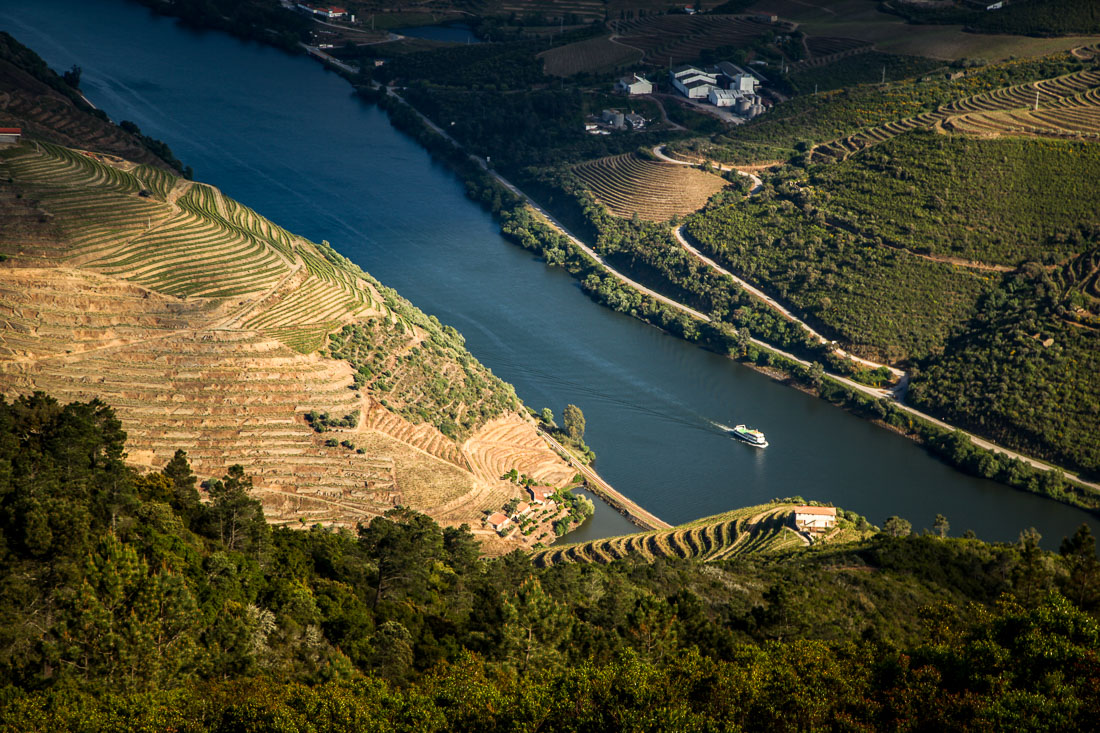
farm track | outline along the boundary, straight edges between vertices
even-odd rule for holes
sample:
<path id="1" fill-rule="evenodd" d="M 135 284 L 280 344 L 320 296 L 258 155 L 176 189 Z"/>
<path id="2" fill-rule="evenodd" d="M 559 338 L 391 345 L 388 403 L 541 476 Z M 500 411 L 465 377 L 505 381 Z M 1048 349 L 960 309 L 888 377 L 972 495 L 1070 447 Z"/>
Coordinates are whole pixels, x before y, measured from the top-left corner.
<path id="1" fill-rule="evenodd" d="M 470 159 L 478 164 L 508 190 L 526 202 L 534 213 L 569 241 L 585 256 L 589 258 L 602 270 L 632 289 L 702 322 L 709 322 L 710 318 L 706 315 L 637 283 L 608 264 L 599 254 L 571 232 L 530 197 L 496 171 L 491 169 L 483 159 L 470 155 Z M 947 430 L 956 431 L 965 436 L 978 447 L 1020 460 L 1039 470 L 1058 470 L 1071 480 L 1091 490 L 1100 491 L 1100 483 L 1090 482 L 1060 468 L 1008 449 L 928 415 L 897 400 L 896 395 L 904 395 L 908 377 L 903 377 L 893 393 L 872 388 L 842 376 L 826 371 L 827 376 L 851 389 L 875 398 L 893 397 L 897 408 L 917 418 Z M 751 338 L 752 343 L 804 366 L 810 366 L 809 362 L 760 340 Z M 432 130 L 461 149 L 461 145 L 420 111 L 409 105 L 410 109 Z M 390 88 L 387 93 L 403 102 L 405 101 Z"/>

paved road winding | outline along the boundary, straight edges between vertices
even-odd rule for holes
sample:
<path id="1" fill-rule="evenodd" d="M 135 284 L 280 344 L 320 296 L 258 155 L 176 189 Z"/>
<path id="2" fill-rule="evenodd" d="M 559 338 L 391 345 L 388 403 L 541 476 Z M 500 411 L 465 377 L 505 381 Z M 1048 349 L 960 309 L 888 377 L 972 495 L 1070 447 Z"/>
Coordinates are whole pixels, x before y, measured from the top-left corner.
<path id="1" fill-rule="evenodd" d="M 888 367 L 901 377 L 898 386 L 891 390 L 873 388 L 837 374 L 826 371 L 825 375 L 851 389 L 876 398 L 893 398 L 897 408 L 945 429 L 958 430 L 979 447 L 1001 453 L 1010 458 L 1016 458 L 1040 470 L 1061 470 L 1068 478 L 1095 491 L 1100 491 L 1100 483 L 1089 482 L 1059 468 L 995 444 L 940 420 L 905 404 L 897 396 L 903 397 L 909 377 L 903 371 Z M 496 171 L 491 169 L 485 159 L 470 154 L 471 159 L 476 161 L 507 189 L 525 201 L 530 208 L 544 218 L 550 225 L 567 238 L 608 273 L 628 286 L 692 317 L 703 322 L 712 321 L 707 315 L 647 288 L 619 272 L 523 192 Z M 822 337 L 761 292 L 710 261 L 711 265 L 737 280 L 744 287 L 768 304 L 780 309 L 820 338 Z M 752 343 L 809 368 L 812 363 L 758 339 L 749 337 Z M 460 144 L 414 107 L 408 106 L 432 129 L 460 148 Z M 657 146 L 653 152 L 663 160 L 686 165 L 692 164 L 665 156 L 662 146 Z M 762 182 L 754 175 L 738 171 L 755 182 L 751 195 L 760 189 Z M 875 368 L 881 365 L 838 352 Z M 388 93 L 401 99 L 392 88 L 387 88 Z M 690 247 L 677 230 L 677 238 Z M 703 256 L 695 249 L 696 256 Z M 732 170 L 729 166 L 722 170 Z"/>

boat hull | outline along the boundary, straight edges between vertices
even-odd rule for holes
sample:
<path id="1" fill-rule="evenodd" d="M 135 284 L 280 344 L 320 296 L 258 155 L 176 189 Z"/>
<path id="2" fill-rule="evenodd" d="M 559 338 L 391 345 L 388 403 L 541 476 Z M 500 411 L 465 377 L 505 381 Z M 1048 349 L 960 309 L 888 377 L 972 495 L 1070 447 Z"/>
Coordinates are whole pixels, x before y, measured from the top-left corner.
<path id="1" fill-rule="evenodd" d="M 729 430 L 729 432 L 732 437 L 748 445 L 759 448 L 765 448 L 769 445 L 766 439 L 761 442 L 757 442 L 748 436 L 741 433 L 736 429 Z"/>

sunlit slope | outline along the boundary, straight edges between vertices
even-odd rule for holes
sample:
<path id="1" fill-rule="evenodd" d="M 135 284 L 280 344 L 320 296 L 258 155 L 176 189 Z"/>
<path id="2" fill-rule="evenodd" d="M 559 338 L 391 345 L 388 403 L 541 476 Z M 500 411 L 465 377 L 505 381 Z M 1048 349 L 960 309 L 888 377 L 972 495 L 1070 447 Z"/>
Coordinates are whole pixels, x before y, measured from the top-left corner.
<path id="1" fill-rule="evenodd" d="M 130 437 L 130 460 L 143 465 L 162 466 L 179 446 L 187 450 L 199 475 L 218 476 L 233 462 L 246 466 L 272 520 L 351 523 L 403 503 L 446 521 L 479 523 L 483 509 L 496 509 L 521 490 L 498 477 L 511 467 L 557 487 L 573 474 L 539 439 L 511 390 L 469 355 L 459 334 L 428 317 L 323 244 L 318 246 L 286 231 L 209 186 L 180 179 L 153 168 L 37 141 L 0 151 L 0 359 L 0 388 L 9 395 L 42 389 L 64 401 L 97 397 L 115 406 Z"/>
<path id="2" fill-rule="evenodd" d="M 742 508 L 702 519 L 667 530 L 651 531 L 575 544 L 555 546 L 538 552 L 532 558 L 537 565 L 548 565 L 566 562 L 589 562 L 606 563 L 627 557 L 648 561 L 660 558 L 680 558 L 716 561 L 751 554 L 780 552 L 810 546 L 811 536 L 795 530 L 791 519 L 795 503 L 774 502 L 768 504 Z M 814 542 L 841 542 L 859 538 L 864 532 L 856 529 L 854 523 L 839 516 L 836 528 L 814 538 Z"/>

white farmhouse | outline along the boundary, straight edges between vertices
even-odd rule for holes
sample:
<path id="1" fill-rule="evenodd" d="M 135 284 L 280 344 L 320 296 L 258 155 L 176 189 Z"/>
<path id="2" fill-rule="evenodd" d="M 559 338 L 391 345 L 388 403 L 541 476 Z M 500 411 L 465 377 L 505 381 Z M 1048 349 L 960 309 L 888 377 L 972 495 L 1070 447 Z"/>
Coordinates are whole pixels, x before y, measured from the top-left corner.
<path id="1" fill-rule="evenodd" d="M 836 507 L 804 506 L 795 506 L 794 511 L 795 528 L 809 531 L 830 529 L 836 525 Z"/>
<path id="2" fill-rule="evenodd" d="M 511 524 L 511 518 L 500 512 L 495 512 L 487 518 L 487 522 L 494 530 L 499 531 Z"/>
<path id="3" fill-rule="evenodd" d="M 636 74 L 620 78 L 616 83 L 615 89 L 619 92 L 632 96 L 649 94 L 653 92 L 653 84 L 643 77 Z"/>
<path id="4" fill-rule="evenodd" d="M 670 71 L 670 78 L 672 85 L 685 96 L 692 99 L 702 99 L 707 97 L 711 88 L 717 85 L 717 80 L 716 76 L 692 66 L 684 66 Z"/>
<path id="5" fill-rule="evenodd" d="M 21 136 L 21 128 L 10 127 L 0 127 L 0 145 L 15 144 L 19 143 Z"/>

